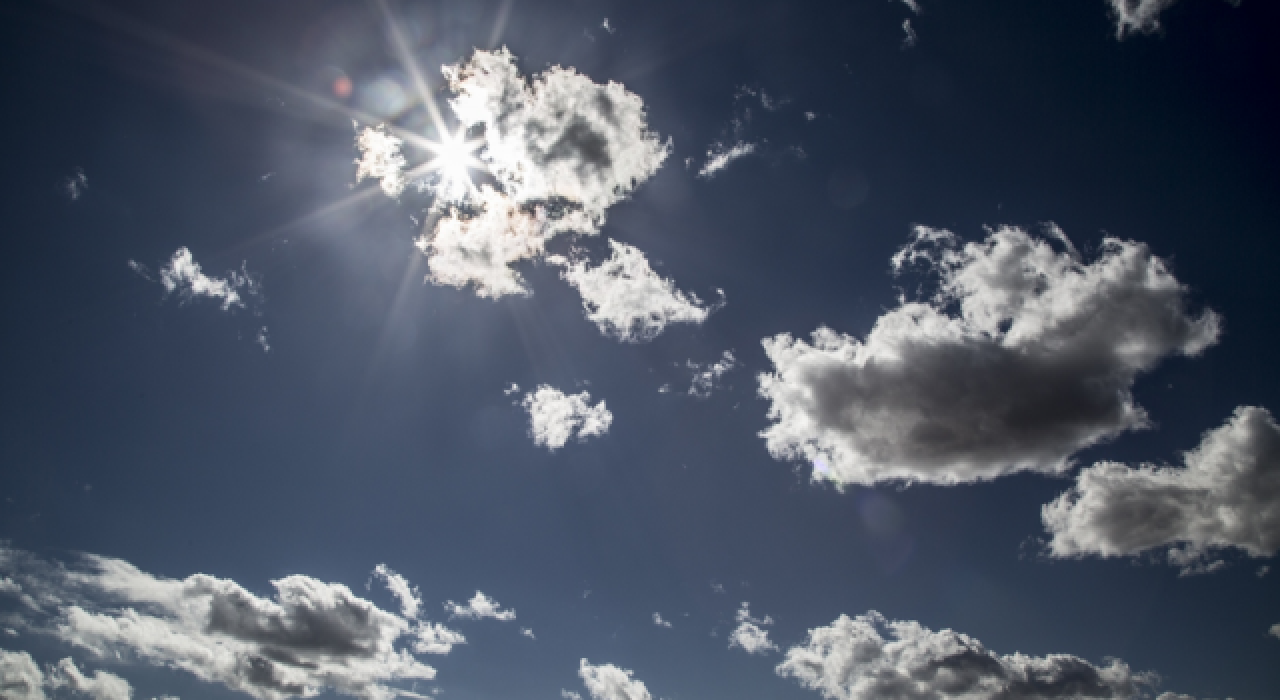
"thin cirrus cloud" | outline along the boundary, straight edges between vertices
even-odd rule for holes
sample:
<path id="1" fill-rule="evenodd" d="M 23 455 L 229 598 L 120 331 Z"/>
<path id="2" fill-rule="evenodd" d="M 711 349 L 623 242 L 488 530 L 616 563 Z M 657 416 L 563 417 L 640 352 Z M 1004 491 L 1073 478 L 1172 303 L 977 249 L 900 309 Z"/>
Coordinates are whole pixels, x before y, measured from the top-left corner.
<path id="1" fill-rule="evenodd" d="M 591 665 L 586 658 L 580 660 L 579 674 L 592 700 L 652 700 L 652 696 L 643 682 L 633 677 L 633 672 L 610 664 Z M 562 698 L 577 694 L 567 694 L 562 691 Z"/>
<path id="2" fill-rule="evenodd" d="M 1144 244 L 1106 237 L 1093 261 L 1087 263 L 1061 231 L 1049 224 L 1046 234 L 1058 244 L 1010 226 L 991 231 L 985 240 L 962 245 L 951 232 L 918 226 L 911 242 L 892 257 L 895 271 L 920 263 L 938 278 L 938 293 L 922 301 L 900 303 L 878 319 L 864 341 L 820 327 L 810 343 L 785 333 L 761 341 L 775 371 L 759 375 L 759 394 L 769 401 L 770 426 L 760 433 L 773 457 L 813 463 L 813 478 L 841 485 L 887 482 L 953 484 L 983 481 L 1024 470 L 1058 473 L 1070 468 L 1072 453 L 1150 423 L 1130 391 L 1136 377 L 1170 355 L 1196 356 L 1219 339 L 1221 319 L 1214 311 L 1189 312 L 1188 290 Z"/>
<path id="3" fill-rule="evenodd" d="M 589 437 L 602 436 L 608 432 L 613 420 L 612 413 L 607 409 L 604 399 L 592 406 L 590 393 L 585 391 L 569 396 L 549 385 L 542 385 L 526 394 L 520 404 L 530 416 L 530 434 L 536 446 L 544 446 L 553 451 L 562 447 L 571 439 L 582 441 Z"/>
<path id="4" fill-rule="evenodd" d="M 633 246 L 610 240 L 611 257 L 593 268 L 584 259 L 572 259 L 557 255 L 548 257 L 548 262 L 563 267 L 561 276 L 580 292 L 587 318 L 597 326 L 602 334 L 626 342 L 640 342 L 653 339 L 672 323 L 702 324 L 711 312 L 723 305 L 709 306 L 694 294 L 678 290 L 673 281 L 660 276 L 653 270 L 644 254 Z"/>
<path id="5" fill-rule="evenodd" d="M 33 602 L 7 620 L 11 625 L 74 646 L 103 659 L 132 659 L 154 666 L 175 669 L 263 700 L 328 691 L 371 700 L 384 700 L 403 693 L 390 683 L 433 679 L 437 672 L 414 657 L 409 648 L 439 632 L 438 627 L 384 610 L 341 585 L 297 574 L 273 581 L 274 596 L 262 598 L 230 580 L 198 573 L 181 580 L 154 576 L 122 560 L 86 554 L 72 563 L 48 561 L 24 551 L 2 546 L 0 550 L 0 570 Z M 89 688 L 120 688 L 109 677 L 84 675 L 63 664 L 54 681 Z"/>
<path id="6" fill-rule="evenodd" d="M 756 151 L 757 144 L 743 141 L 739 141 L 731 145 L 727 145 L 721 142 L 717 142 L 708 149 L 705 162 L 698 172 L 697 177 L 703 179 L 710 179 L 723 170 L 731 163 Z"/>
<path id="7" fill-rule="evenodd" d="M 772 618 L 766 615 L 762 620 L 751 616 L 748 602 L 743 602 L 736 615 L 737 627 L 729 634 L 729 649 L 740 648 L 749 654 L 763 654 L 780 649 L 769 639 L 768 632 L 764 627 L 774 624 Z"/>
<path id="8" fill-rule="evenodd" d="M 1265 408 L 1242 406 L 1221 426 L 1206 433 L 1197 447 L 1183 454 L 1183 467 L 1144 465 L 1136 468 L 1113 462 L 1101 462 L 1078 472 L 1074 486 L 1042 509 L 1042 518 L 1049 536 L 1048 553 L 1056 558 L 1101 557 L 1134 557 L 1161 550 L 1169 563 L 1181 567 L 1183 574 L 1210 572 L 1226 565 L 1217 555 L 1232 549 L 1257 558 L 1273 557 L 1280 549 L 1280 427 Z"/>
<path id="9" fill-rule="evenodd" d="M 951 630 L 933 631 L 914 621 L 891 621 L 874 611 L 851 618 L 843 614 L 829 625 L 810 629 L 805 642 L 789 648 L 775 670 L 779 676 L 790 678 L 832 700 L 870 700 L 880 698 L 932 698 L 938 700 L 969 698 L 1036 698 L 1042 700 L 1088 698 L 1145 698 L 1160 679 L 1155 673 L 1135 672 L 1121 660 L 1111 659 L 1099 666 L 1076 656 L 1061 654 L 1033 657 L 1018 653 L 999 655 L 985 648 L 979 640 Z M 1173 700 L 1185 697 L 1166 692 L 1157 700 Z"/>
<path id="10" fill-rule="evenodd" d="M 472 620 L 491 619 L 502 621 L 511 621 L 516 619 L 516 611 L 512 609 L 502 609 L 499 602 L 478 590 L 473 597 L 464 605 L 448 601 L 443 605 L 452 618 L 456 618 Z"/>

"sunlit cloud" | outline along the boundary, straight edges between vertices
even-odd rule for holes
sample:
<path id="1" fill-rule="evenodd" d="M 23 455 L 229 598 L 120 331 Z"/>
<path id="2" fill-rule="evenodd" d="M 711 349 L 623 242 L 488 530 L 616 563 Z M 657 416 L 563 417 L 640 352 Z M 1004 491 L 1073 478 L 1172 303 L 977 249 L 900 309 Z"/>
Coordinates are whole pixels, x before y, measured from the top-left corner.
<path id="1" fill-rule="evenodd" d="M 403 172 L 407 162 L 401 151 L 403 140 L 388 131 L 385 125 L 371 126 L 358 131 L 356 144 L 361 156 L 356 162 L 357 166 L 356 178 L 358 182 L 367 178 L 378 180 L 383 191 L 390 197 L 398 197 L 409 183 Z"/>
<path id="2" fill-rule="evenodd" d="M 593 700 L 653 700 L 651 695 L 643 682 L 633 677 L 633 672 L 610 664 L 591 665 L 586 658 L 580 660 L 579 674 L 588 692 Z"/>
<path id="3" fill-rule="evenodd" d="M 3 689 L 6 700 L 47 700 L 44 691 L 47 682 L 44 674 L 31 656 L 25 651 L 11 651 L 0 649 L 0 689 Z"/>
<path id="4" fill-rule="evenodd" d="M 67 688 L 79 694 L 86 695 L 95 700 L 131 700 L 133 691 L 131 685 L 124 679 L 112 673 L 99 669 L 88 675 L 81 672 L 70 657 L 61 659 L 53 668 L 49 678 L 49 685 L 55 689 Z"/>
<path id="5" fill-rule="evenodd" d="M 843 614 L 829 625 L 809 630 L 806 642 L 789 648 L 775 672 L 833 700 L 871 700 L 881 698 L 930 698 L 941 700 L 976 698 L 1037 698 L 1042 700 L 1083 698 L 1141 698 L 1160 681 L 1155 673 L 1133 671 L 1122 660 L 1110 659 L 1100 666 L 1078 657 L 1059 653 L 1036 658 L 1019 653 L 999 655 L 985 648 L 979 640 L 951 630 L 933 631 L 914 621 L 889 620 L 875 611 L 852 618 Z M 1161 695 L 1170 699 L 1180 696 Z"/>
<path id="6" fill-rule="evenodd" d="M 1182 468 L 1147 464 L 1136 468 L 1113 462 L 1101 462 L 1079 472 L 1074 487 L 1043 508 L 1042 518 L 1051 538 L 1047 547 L 1052 557 L 1136 557 L 1150 551 L 1163 551 L 1169 563 L 1181 567 L 1184 574 L 1212 571 L 1225 564 L 1216 554 L 1233 549 L 1252 557 L 1268 558 L 1280 551 L 1280 428 L 1268 410 L 1246 406 L 1238 408 L 1223 426 L 1207 432 L 1197 447 L 1185 453 Z"/>
<path id="7" fill-rule="evenodd" d="M 723 143 L 717 142 L 706 152 L 706 160 L 696 176 L 703 179 L 709 179 L 713 177 L 734 161 L 755 152 L 757 144 L 739 141 L 731 146 L 727 146 Z"/>
<path id="8" fill-rule="evenodd" d="M 693 294 L 677 289 L 673 281 L 660 276 L 653 270 L 644 254 L 633 246 L 610 240 L 611 257 L 595 267 L 582 258 L 572 259 L 562 256 L 550 256 L 547 261 L 563 268 L 561 276 L 580 292 L 588 319 L 597 325 L 602 334 L 627 342 L 639 342 L 653 339 L 672 323 L 701 323 L 719 306 L 709 306 Z"/>
<path id="9" fill-rule="evenodd" d="M 748 602 L 743 602 L 736 615 L 737 626 L 729 635 L 729 649 L 740 648 L 749 654 L 765 654 L 772 651 L 778 651 L 777 645 L 770 641 L 768 630 L 763 628 L 773 624 L 773 619 L 766 615 L 763 619 L 758 619 L 751 616 Z"/>
<path id="10" fill-rule="evenodd" d="M 544 446 L 553 451 L 562 447 L 571 439 L 582 441 L 589 437 L 607 434 L 614 418 L 603 400 L 592 406 L 589 392 L 584 391 L 574 395 L 568 395 L 547 385 L 541 385 L 534 391 L 526 394 L 521 403 L 530 418 L 530 433 L 535 445 Z"/>
<path id="11" fill-rule="evenodd" d="M 167 294 L 176 294 L 185 301 L 203 297 L 219 300 L 223 311 L 245 306 L 241 292 L 250 297 L 256 297 L 260 294 L 259 281 L 242 265 L 241 270 L 229 270 L 226 277 L 213 277 L 204 273 L 201 266 L 197 263 L 189 249 L 183 247 L 174 252 L 170 260 L 158 270 L 158 279 Z M 128 265 L 138 275 L 150 281 L 155 279 L 145 265 L 129 259 Z"/>
<path id="12" fill-rule="evenodd" d="M 812 344 L 785 333 L 762 341 L 775 371 L 759 375 L 759 394 L 770 402 L 770 425 L 761 434 L 774 457 L 816 465 L 812 478 L 833 483 L 868 485 L 886 481 L 952 484 L 986 480 L 1019 471 L 1061 472 L 1069 467 L 1071 454 L 1127 431 L 1148 427 L 1147 414 L 1131 395 L 1134 379 L 1171 355 L 1196 356 L 1218 340 L 1222 320 L 1213 312 L 1190 313 L 1187 289 L 1143 243 L 1105 238 L 1094 261 L 1087 263 L 1055 226 L 1047 229 L 1050 241 L 1007 226 L 990 232 L 985 241 L 961 244 L 951 232 L 918 227 L 912 241 L 892 258 L 896 271 L 920 263 L 939 280 L 937 293 L 924 301 L 906 301 L 879 317 L 864 341 L 823 327 L 812 333 Z"/>
<path id="13" fill-rule="evenodd" d="M 449 601 L 443 604 L 450 617 L 469 620 L 492 619 L 502 621 L 516 620 L 516 612 L 512 609 L 502 609 L 499 603 L 482 592 L 478 590 L 470 601 L 462 605 Z"/>

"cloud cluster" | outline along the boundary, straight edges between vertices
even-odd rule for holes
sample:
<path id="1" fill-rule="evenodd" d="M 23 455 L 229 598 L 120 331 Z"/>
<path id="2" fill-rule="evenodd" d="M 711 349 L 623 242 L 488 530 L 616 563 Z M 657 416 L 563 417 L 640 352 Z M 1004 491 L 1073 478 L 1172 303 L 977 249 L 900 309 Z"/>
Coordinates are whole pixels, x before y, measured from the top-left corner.
<path id="1" fill-rule="evenodd" d="M 198 573 L 180 581 L 151 575 L 122 560 L 86 555 L 75 566 L 45 561 L 24 551 L 0 547 L 0 568 L 28 597 L 27 609 L 9 622 L 33 632 L 51 636 L 102 658 L 145 663 L 185 671 L 201 679 L 265 700 L 330 691 L 369 700 L 384 700 L 404 693 L 388 683 L 434 678 L 436 670 L 416 659 L 403 645 L 439 643 L 439 626 L 382 610 L 342 585 L 295 574 L 272 582 L 274 595 L 261 597 L 232 581 Z M 100 673 L 89 677 L 63 662 L 54 681 L 109 699 L 126 687 Z M 417 594 L 391 571 L 380 566 L 382 579 L 403 583 L 399 591 L 392 589 L 406 609 L 404 593 Z"/>
<path id="2" fill-rule="evenodd" d="M 625 342 L 638 342 L 650 340 L 658 335 L 671 323 L 702 323 L 716 307 L 709 307 L 694 294 L 677 289 L 673 281 L 659 276 L 652 268 L 643 253 L 633 246 L 610 240 L 611 258 L 592 268 L 584 259 L 571 260 L 562 256 L 549 256 L 548 262 L 564 267 L 561 276 L 580 292 L 587 318 L 604 334 Z"/>
<path id="3" fill-rule="evenodd" d="M 731 351 L 726 350 L 717 362 L 701 365 L 688 361 L 688 367 L 694 371 L 691 385 L 687 393 L 697 398 L 708 398 L 716 387 L 717 383 L 722 376 L 736 367 L 737 362 Z"/>
<path id="4" fill-rule="evenodd" d="M 1237 549 L 1252 557 L 1272 557 L 1280 550 L 1280 427 L 1266 409 L 1246 406 L 1237 409 L 1224 425 L 1205 433 L 1198 447 L 1185 453 L 1182 467 L 1164 467 L 1147 464 L 1136 468 L 1113 462 L 1101 462 L 1079 472 L 1074 487 L 1043 507 L 1042 520 L 1051 537 L 1048 548 L 1051 556 L 1065 558 L 1088 556 L 1133 557 L 1164 548 L 1169 563 L 1180 566 L 1185 574 L 1221 568 L 1223 562 L 1212 558 L 1219 550 Z"/>
<path id="5" fill-rule="evenodd" d="M 878 318 L 864 342 L 824 327 L 814 332 L 812 345 L 785 333 L 761 341 L 775 371 L 759 375 L 759 394 L 768 401 L 771 424 L 761 434 L 773 456 L 828 466 L 813 471 L 813 479 L 867 485 L 888 481 L 952 484 L 985 480 L 1022 470 L 1060 472 L 1069 467 L 1072 453 L 1149 423 L 1130 391 L 1136 377 L 1172 354 L 1195 356 L 1217 341 L 1221 323 L 1214 311 L 1188 312 L 1188 290 L 1143 243 L 1105 238 L 1094 260 L 1088 263 L 1055 226 L 1047 232 L 1057 245 L 1012 226 L 991 231 L 984 241 L 960 245 L 952 233 L 918 226 L 912 241 L 892 257 L 894 270 L 921 263 L 938 277 L 938 292 L 924 301 L 905 301 Z"/>
<path id="6" fill-rule="evenodd" d="M 1128 34 L 1135 32 L 1148 34 L 1157 31 L 1161 28 L 1159 17 L 1163 12 L 1174 4 L 1177 0 L 1107 0 L 1116 26 L 1116 39 L 1122 39 Z"/>
<path id="7" fill-rule="evenodd" d="M 498 602 L 481 591 L 477 591 L 473 597 L 464 606 L 448 600 L 444 605 L 451 618 L 457 618 L 473 620 L 488 619 L 503 621 L 516 620 L 516 611 L 512 609 L 503 610 Z"/>
<path id="8" fill-rule="evenodd" d="M 886 698 L 929 698 L 938 700 L 969 698 L 1036 698 L 1040 700 L 1092 698 L 1147 698 L 1147 690 L 1159 680 L 1154 674 L 1132 671 L 1123 661 L 1112 659 L 1100 667 L 1076 656 L 1057 654 L 1037 658 L 1021 654 L 998 655 L 986 649 L 977 639 L 949 630 L 933 631 L 914 621 L 890 621 L 875 611 L 851 618 L 843 614 L 829 625 L 810 630 L 804 643 L 789 648 L 775 671 L 832 700 L 866 700 Z"/>
<path id="9" fill-rule="evenodd" d="M 632 678 L 634 672 L 609 664 L 591 665 L 586 658 L 580 660 L 579 675 L 593 700 L 653 700 L 651 695 L 642 681 Z"/>
<path id="10" fill-rule="evenodd" d="M 762 626 L 773 625 L 773 619 L 766 615 L 763 619 L 754 618 L 750 615 L 748 602 L 743 602 L 736 615 L 736 621 L 740 624 L 729 634 L 729 649 L 739 647 L 749 654 L 764 654 L 771 651 L 779 651 L 778 647 L 769 640 L 768 633 Z"/>
<path id="11" fill-rule="evenodd" d="M 584 391 L 574 395 L 568 395 L 547 385 L 542 385 L 524 396 L 521 405 L 530 416 L 530 433 L 536 446 L 544 446 L 553 451 L 562 447 L 571 439 L 576 437 L 580 441 L 593 436 L 601 436 L 607 433 L 614 417 L 603 400 L 593 406 L 589 392 Z"/>

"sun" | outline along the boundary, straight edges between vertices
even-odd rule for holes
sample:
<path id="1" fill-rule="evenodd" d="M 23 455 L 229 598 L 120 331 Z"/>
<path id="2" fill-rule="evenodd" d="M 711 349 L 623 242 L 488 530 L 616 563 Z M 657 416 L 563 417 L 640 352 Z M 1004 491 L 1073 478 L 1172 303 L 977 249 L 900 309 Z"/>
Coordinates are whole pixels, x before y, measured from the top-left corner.
<path id="1" fill-rule="evenodd" d="M 448 198 L 453 199 L 464 197 L 473 187 L 470 173 L 472 169 L 482 170 L 486 166 L 473 155 L 482 144 L 483 140 L 466 140 L 465 135 L 465 127 L 460 127 L 455 135 L 444 132 L 440 141 L 427 141 L 422 144 L 435 156 L 426 164 L 428 171 L 437 173 L 439 178 L 439 191 Z"/>

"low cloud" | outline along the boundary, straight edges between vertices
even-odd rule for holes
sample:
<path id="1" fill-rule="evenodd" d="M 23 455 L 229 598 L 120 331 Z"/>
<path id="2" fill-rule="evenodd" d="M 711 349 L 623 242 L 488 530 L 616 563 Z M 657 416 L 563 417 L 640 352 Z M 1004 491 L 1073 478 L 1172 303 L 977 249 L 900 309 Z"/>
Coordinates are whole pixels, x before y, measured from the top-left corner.
<path id="1" fill-rule="evenodd" d="M 1280 552 L 1280 427 L 1266 409 L 1246 406 L 1238 408 L 1224 425 L 1206 433 L 1197 447 L 1183 454 L 1183 467 L 1143 465 L 1136 468 L 1113 462 L 1101 462 L 1079 472 L 1075 486 L 1042 509 L 1042 519 L 1050 536 L 1049 555 L 1060 558 L 1091 557 L 1136 557 L 1151 551 L 1163 551 L 1168 563 L 1181 567 L 1184 574 L 1212 571 L 1225 565 L 1216 555 L 1226 550 L 1237 550 L 1251 557 L 1266 558 Z"/>
<path id="2" fill-rule="evenodd" d="M 444 605 L 451 618 L 456 618 L 472 620 L 491 619 L 502 621 L 516 620 L 516 611 L 512 609 L 503 610 L 498 602 L 481 591 L 477 591 L 471 600 L 463 606 L 448 600 Z"/>
<path id="3" fill-rule="evenodd" d="M 70 564 L 46 561 L 24 551 L 0 547 L 0 573 L 16 581 L 37 605 L 10 615 L 6 622 L 32 633 L 45 635 L 84 650 L 101 659 L 141 663 L 184 671 L 206 681 L 265 700 L 330 691 L 369 700 L 384 700 L 402 693 L 389 683 L 433 679 L 436 670 L 416 659 L 405 646 L 413 646 L 423 628 L 438 627 L 381 609 L 342 586 L 297 574 L 273 581 L 274 595 L 262 598 L 230 580 L 198 573 L 180 580 L 154 576 L 118 559 L 87 555 Z M 83 675 L 68 661 L 59 665 L 54 681 L 104 699 L 118 697 L 123 686 L 108 674 Z M 2 663 L 19 668 L 22 660 L 6 657 Z"/>
<path id="4" fill-rule="evenodd" d="M 762 626 L 773 625 L 773 619 L 766 615 L 763 619 L 754 618 L 750 615 L 748 602 L 743 602 L 736 615 L 737 627 L 729 634 L 729 648 L 740 648 L 750 654 L 762 654 L 779 650 L 777 646 L 769 640 L 768 633 Z"/>
<path id="5" fill-rule="evenodd" d="M 708 398 L 717 386 L 720 379 L 725 374 L 737 366 L 737 362 L 731 351 L 726 350 L 717 362 L 700 365 L 689 360 L 688 367 L 694 372 L 691 385 L 687 393 L 697 398 Z"/>
<path id="6" fill-rule="evenodd" d="M 530 433 L 536 446 L 544 446 L 553 451 L 562 447 L 571 439 L 582 441 L 589 437 L 602 436 L 607 433 L 614 417 L 603 400 L 593 406 L 589 392 L 584 391 L 574 395 L 568 395 L 547 385 L 541 385 L 536 390 L 525 395 L 521 405 L 530 416 Z"/>
<path id="7" fill-rule="evenodd" d="M 653 700 L 651 695 L 642 681 L 632 678 L 633 672 L 610 664 L 592 665 L 585 658 L 580 661 L 579 675 L 593 700 Z"/>
<path id="8" fill-rule="evenodd" d="M 1116 29 L 1116 39 L 1124 39 L 1126 35 L 1133 33 L 1150 34 L 1161 29 L 1159 18 L 1162 13 L 1174 4 L 1177 0 L 1107 0 Z"/>
<path id="9" fill-rule="evenodd" d="M 640 342 L 654 339 L 671 323 L 686 323 L 701 324 L 716 307 L 710 307 L 692 293 L 686 293 L 676 288 L 673 280 L 662 278 L 653 270 L 644 254 L 633 246 L 610 240 L 611 258 L 592 268 L 586 260 L 573 260 L 560 256 L 550 256 L 549 262 L 564 267 L 561 276 L 580 292 L 588 320 L 596 324 L 602 334 L 627 342 Z"/>
<path id="10" fill-rule="evenodd" d="M 1048 226 L 1048 241 L 1011 226 L 991 231 L 985 240 L 961 245 L 952 233 L 918 226 L 911 242 L 892 257 L 895 272 L 918 263 L 938 279 L 937 293 L 922 301 L 905 300 L 879 318 L 864 341 L 823 327 L 812 333 L 812 344 L 785 333 L 761 341 L 775 371 L 759 375 L 759 394 L 770 402 L 768 416 L 772 424 L 760 433 L 773 457 L 815 464 L 811 477 L 841 485 L 888 482 L 954 484 L 988 480 L 1019 471 L 1059 473 L 1069 468 L 1072 453 L 1150 423 L 1131 393 L 1135 378 L 1171 355 L 1197 356 L 1220 337 L 1221 317 L 1209 310 L 1195 315 L 1188 310 L 1188 290 L 1143 243 L 1105 238 L 1094 260 L 1088 263 L 1056 227 Z"/>
<path id="11" fill-rule="evenodd" d="M 843 614 L 829 625 L 809 630 L 806 642 L 789 648 L 775 672 L 833 700 L 869 700 L 883 698 L 1036 698 L 1040 700 L 1090 698 L 1149 698 L 1148 690 L 1159 680 L 1154 673 L 1133 672 L 1124 662 L 1113 658 L 1100 666 L 1064 653 L 1035 658 L 1019 653 L 999 656 L 971 637 L 951 630 L 933 631 L 914 621 L 890 621 L 875 611 L 851 618 Z"/>

